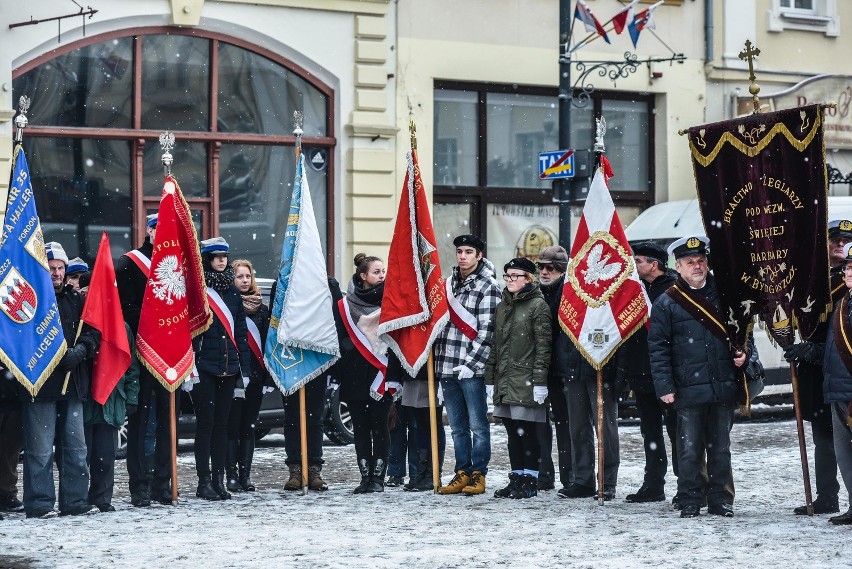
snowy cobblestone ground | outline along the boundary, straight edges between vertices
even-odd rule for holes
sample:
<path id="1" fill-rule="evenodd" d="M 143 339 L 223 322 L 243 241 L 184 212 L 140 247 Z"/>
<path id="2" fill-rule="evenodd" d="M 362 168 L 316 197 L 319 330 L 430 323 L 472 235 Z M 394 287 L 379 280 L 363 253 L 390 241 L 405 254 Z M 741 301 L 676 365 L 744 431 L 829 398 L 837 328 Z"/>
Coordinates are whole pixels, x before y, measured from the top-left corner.
<path id="1" fill-rule="evenodd" d="M 493 457 L 486 496 L 472 497 L 413 494 L 390 488 L 385 494 L 352 496 L 357 477 L 353 447 L 325 446 L 325 476 L 332 490 L 319 494 L 283 493 L 284 473 L 282 436 L 272 434 L 257 451 L 254 479 L 260 491 L 213 504 L 194 498 L 195 481 L 191 447 L 183 443 L 179 459 L 181 504 L 177 507 L 132 508 L 129 503 L 124 462 L 117 462 L 116 513 L 48 520 L 25 520 L 23 514 L 9 514 L 0 524 L 0 567 L 406 567 L 670 567 L 697 568 L 736 566 L 807 568 L 849 566 L 850 527 L 831 527 L 825 515 L 809 519 L 791 515 L 791 508 L 804 502 L 794 422 L 788 420 L 769 423 L 741 422 L 734 425 L 733 464 L 737 493 L 733 520 L 706 516 L 682 521 L 667 503 L 627 504 L 622 499 L 642 483 L 641 437 L 637 426 L 621 427 L 621 462 L 617 499 L 601 507 L 592 499 L 564 500 L 551 491 L 527 501 L 494 500 L 491 493 L 505 483 L 508 468 L 503 427 L 492 427 Z M 674 482 L 669 474 L 667 496 L 674 494 Z M 847 507 L 846 496 L 841 494 L 841 508 Z M 446 462 L 451 468 L 451 449 Z"/>

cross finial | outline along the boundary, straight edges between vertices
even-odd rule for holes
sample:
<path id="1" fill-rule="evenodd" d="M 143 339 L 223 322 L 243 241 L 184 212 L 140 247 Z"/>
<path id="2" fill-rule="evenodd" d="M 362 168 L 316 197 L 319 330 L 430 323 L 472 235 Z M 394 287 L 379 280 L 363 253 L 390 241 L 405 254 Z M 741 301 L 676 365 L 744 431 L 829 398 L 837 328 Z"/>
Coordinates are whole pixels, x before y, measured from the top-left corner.
<path id="1" fill-rule="evenodd" d="M 754 111 L 755 113 L 759 112 L 760 103 L 758 95 L 760 88 L 756 81 L 753 63 L 754 58 L 760 55 L 760 51 L 748 38 L 745 42 L 745 49 L 738 54 L 738 57 L 743 60 L 747 60 L 750 74 L 749 78 L 751 82 L 749 88 L 749 92 L 752 94 Z"/>

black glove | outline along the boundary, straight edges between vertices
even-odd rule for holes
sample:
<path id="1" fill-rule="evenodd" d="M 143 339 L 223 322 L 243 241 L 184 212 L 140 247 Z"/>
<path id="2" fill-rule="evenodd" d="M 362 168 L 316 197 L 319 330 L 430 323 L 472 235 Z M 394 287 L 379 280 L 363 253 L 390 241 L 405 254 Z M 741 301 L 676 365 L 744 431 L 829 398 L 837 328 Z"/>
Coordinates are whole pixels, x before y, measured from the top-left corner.
<path id="1" fill-rule="evenodd" d="M 805 341 L 806 342 L 797 343 L 784 348 L 784 357 L 787 362 L 792 363 L 801 361 L 806 362 L 811 362 L 816 361 L 817 357 L 818 347 L 813 342 Z"/>
<path id="2" fill-rule="evenodd" d="M 83 362 L 87 355 L 87 348 L 82 343 L 68 349 L 63 357 L 60 361 L 58 367 L 61 372 L 67 372 L 73 370 Z"/>
<path id="3" fill-rule="evenodd" d="M 131 404 L 127 404 L 126 407 L 126 416 L 129 417 L 133 415 L 137 412 L 137 405 Z"/>

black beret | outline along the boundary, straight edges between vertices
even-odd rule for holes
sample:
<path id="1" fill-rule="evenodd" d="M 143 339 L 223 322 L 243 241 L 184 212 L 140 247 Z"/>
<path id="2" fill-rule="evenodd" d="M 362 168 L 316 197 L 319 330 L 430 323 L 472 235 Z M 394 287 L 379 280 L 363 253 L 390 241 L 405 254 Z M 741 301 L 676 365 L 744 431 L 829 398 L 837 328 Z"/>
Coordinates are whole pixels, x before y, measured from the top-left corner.
<path id="1" fill-rule="evenodd" d="M 660 267 L 663 268 L 667 265 L 668 255 L 666 251 L 662 246 L 652 242 L 642 242 L 636 244 L 632 247 L 634 256 L 638 255 L 650 258 L 659 261 Z"/>
<path id="2" fill-rule="evenodd" d="M 474 248 L 480 252 L 484 251 L 485 244 L 478 236 L 469 234 L 459 236 L 454 239 L 453 243 L 455 247 L 466 246 L 470 246 Z"/>
<path id="3" fill-rule="evenodd" d="M 519 258 L 514 258 L 504 265 L 504 272 L 507 272 L 510 268 L 524 271 L 534 275 L 537 275 L 537 267 L 532 261 L 526 258 L 521 257 Z"/>

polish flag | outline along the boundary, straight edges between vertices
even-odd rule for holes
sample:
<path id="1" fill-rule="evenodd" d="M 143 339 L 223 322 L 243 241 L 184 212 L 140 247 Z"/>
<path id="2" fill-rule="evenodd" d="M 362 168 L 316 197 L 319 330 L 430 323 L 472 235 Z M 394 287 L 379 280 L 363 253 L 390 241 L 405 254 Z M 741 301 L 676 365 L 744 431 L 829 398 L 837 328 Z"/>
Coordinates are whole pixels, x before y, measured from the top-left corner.
<path id="1" fill-rule="evenodd" d="M 581 21 L 584 25 L 587 32 L 591 33 L 595 32 L 604 39 L 607 43 L 611 43 L 603 27 L 594 15 L 584 0 L 578 0 L 575 10 L 575 18 Z"/>

